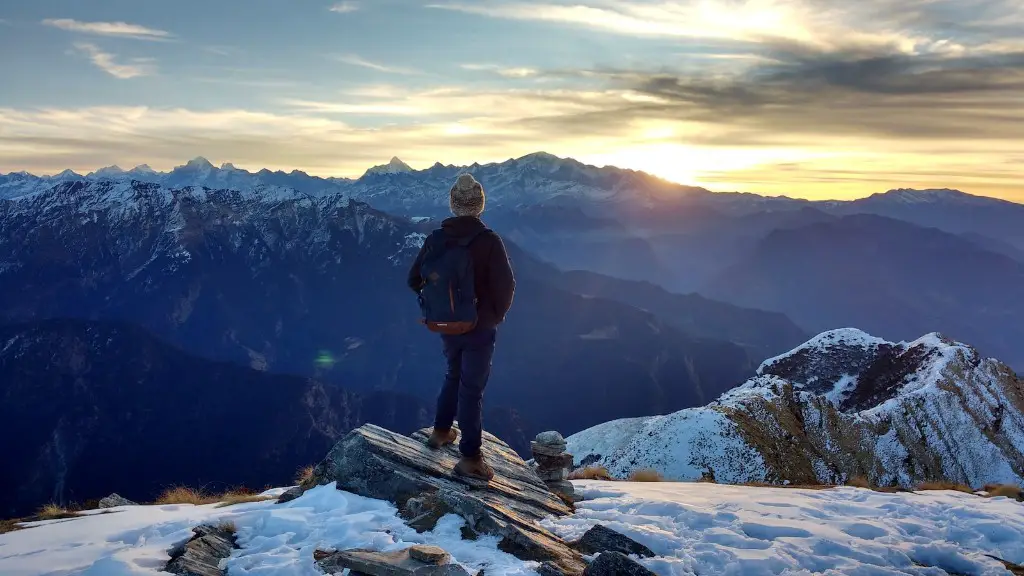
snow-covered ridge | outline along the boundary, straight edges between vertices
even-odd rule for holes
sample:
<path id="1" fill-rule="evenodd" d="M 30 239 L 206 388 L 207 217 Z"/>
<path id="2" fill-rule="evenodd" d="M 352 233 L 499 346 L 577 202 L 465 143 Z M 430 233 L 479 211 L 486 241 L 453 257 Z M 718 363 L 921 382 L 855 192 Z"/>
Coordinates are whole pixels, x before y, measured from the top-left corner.
<path id="1" fill-rule="evenodd" d="M 853 476 L 864 476 L 881 485 L 912 486 L 927 480 L 945 479 L 978 487 L 991 482 L 1024 483 L 1024 382 L 1008 367 L 994 359 L 982 359 L 972 347 L 933 333 L 910 342 L 890 343 L 851 328 L 823 333 L 790 352 L 763 362 L 757 375 L 705 407 L 688 409 L 670 415 L 606 423 L 568 438 L 569 448 L 581 465 L 600 463 L 622 477 L 639 468 L 655 468 L 671 478 L 691 480 L 712 474 L 719 482 L 842 482 Z"/>

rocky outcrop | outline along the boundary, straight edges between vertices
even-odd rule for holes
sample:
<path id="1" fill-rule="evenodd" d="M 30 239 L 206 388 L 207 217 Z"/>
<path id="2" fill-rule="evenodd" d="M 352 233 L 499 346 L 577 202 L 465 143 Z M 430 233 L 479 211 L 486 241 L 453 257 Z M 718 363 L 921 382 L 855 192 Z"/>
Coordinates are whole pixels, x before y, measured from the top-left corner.
<path id="1" fill-rule="evenodd" d="M 608 552 L 617 552 L 628 555 L 634 555 L 642 557 L 654 557 L 654 553 L 650 548 L 602 525 L 596 525 L 585 533 L 580 540 L 572 544 L 574 548 L 585 554 L 590 555 Z"/>
<path id="2" fill-rule="evenodd" d="M 133 506 L 138 504 L 121 496 L 116 493 L 112 493 L 111 495 L 99 500 L 98 507 L 101 509 L 111 508 L 123 506 Z"/>
<path id="3" fill-rule="evenodd" d="M 464 537 L 475 538 L 479 533 L 499 538 L 498 548 L 521 559 L 545 563 L 562 574 L 580 575 L 586 566 L 581 554 L 555 535 L 539 525 L 539 521 L 550 516 L 560 517 L 571 513 L 570 508 L 546 487 L 544 483 L 509 446 L 489 433 L 484 433 L 483 454 L 495 471 L 494 480 L 486 482 L 454 475 L 453 469 L 459 458 L 457 447 L 450 446 L 434 451 L 425 445 L 430 430 L 422 430 L 408 437 L 373 425 L 364 425 L 345 436 L 315 468 L 312 481 L 302 488 L 335 482 L 337 488 L 368 497 L 393 502 L 410 525 L 419 531 L 431 530 L 442 516 L 453 512 L 465 519 Z"/>
<path id="4" fill-rule="evenodd" d="M 187 542 L 170 553 L 171 559 L 165 568 L 166 572 L 183 576 L 225 576 L 225 571 L 220 569 L 219 565 L 221 560 L 228 557 L 236 546 L 235 527 L 229 524 L 214 525 L 200 525 L 193 529 L 194 537 Z"/>
<path id="5" fill-rule="evenodd" d="M 550 431 L 539 434 L 531 444 L 531 450 L 533 454 L 535 464 L 534 469 L 537 474 L 550 490 L 570 505 L 580 500 L 580 497 L 576 495 L 572 484 L 568 480 L 568 475 L 573 463 L 572 455 L 566 453 L 566 442 L 559 432 Z"/>
<path id="6" fill-rule="evenodd" d="M 990 483 L 1024 484 L 1024 381 L 1003 363 L 981 357 L 974 348 L 935 333 L 911 342 L 891 343 L 852 329 L 825 332 L 795 350 L 762 363 L 757 376 L 703 408 L 689 409 L 665 416 L 615 421 L 571 436 L 567 443 L 581 463 L 605 466 L 616 477 L 628 476 L 635 469 L 653 468 L 672 480 L 695 480 L 709 476 L 722 483 L 757 482 L 811 484 L 840 484 L 860 475 L 875 485 L 912 488 L 925 481 L 949 481 L 978 488 Z"/>
<path id="7" fill-rule="evenodd" d="M 469 572 L 460 565 L 451 562 L 451 556 L 442 549 L 431 546 L 415 546 L 402 550 L 384 553 L 365 550 L 353 550 L 330 552 L 316 562 L 324 574 L 335 574 L 349 568 L 351 576 L 470 576 Z"/>

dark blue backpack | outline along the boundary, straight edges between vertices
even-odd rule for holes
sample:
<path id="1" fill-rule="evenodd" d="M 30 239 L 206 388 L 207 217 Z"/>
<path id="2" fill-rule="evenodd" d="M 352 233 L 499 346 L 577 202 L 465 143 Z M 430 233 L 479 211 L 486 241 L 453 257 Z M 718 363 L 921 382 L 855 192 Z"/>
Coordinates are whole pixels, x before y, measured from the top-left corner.
<path id="1" fill-rule="evenodd" d="M 468 333 L 477 326 L 477 298 L 475 292 L 473 264 L 468 245 L 479 235 L 479 231 L 467 237 L 458 239 L 450 238 L 441 230 L 437 230 L 426 240 L 426 249 L 419 272 L 424 283 L 419 293 L 419 301 L 424 323 L 429 330 L 440 334 L 455 335 Z"/>

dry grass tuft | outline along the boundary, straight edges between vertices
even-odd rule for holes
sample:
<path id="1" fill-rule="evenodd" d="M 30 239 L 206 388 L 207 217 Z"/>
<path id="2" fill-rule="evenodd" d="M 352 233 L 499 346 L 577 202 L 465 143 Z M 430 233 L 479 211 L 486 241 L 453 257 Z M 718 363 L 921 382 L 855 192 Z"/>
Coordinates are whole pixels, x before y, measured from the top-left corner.
<path id="1" fill-rule="evenodd" d="M 237 527 L 234 521 L 228 520 L 221 520 L 217 525 L 218 529 L 234 534 L 237 532 Z"/>
<path id="2" fill-rule="evenodd" d="M 589 467 L 578 469 L 571 472 L 568 477 L 569 480 L 587 480 L 612 481 L 613 479 L 606 467 L 602 466 L 593 466 Z"/>
<path id="3" fill-rule="evenodd" d="M 945 481 L 930 481 L 919 484 L 915 491 L 956 491 L 969 494 L 973 494 L 975 491 L 969 487 L 961 484 Z"/>
<path id="4" fill-rule="evenodd" d="M 309 465 L 299 469 L 296 473 L 294 480 L 296 484 L 300 486 L 304 486 L 313 479 L 314 470 L 314 466 Z"/>
<path id="5" fill-rule="evenodd" d="M 846 486 L 861 488 L 873 488 L 870 482 L 865 476 L 857 476 L 849 478 L 844 485 Z"/>
<path id="6" fill-rule="evenodd" d="M 177 486 L 166 489 L 157 499 L 154 503 L 159 505 L 180 504 L 191 504 L 196 506 L 216 503 L 222 500 L 217 496 L 208 494 L 202 491 L 182 486 Z"/>
<path id="7" fill-rule="evenodd" d="M 54 503 L 48 503 L 37 510 L 34 520 L 47 520 L 71 518 L 76 517 L 75 513 L 66 508 Z"/>
<path id="8" fill-rule="evenodd" d="M 989 484 L 984 487 L 984 491 L 988 494 L 988 497 L 1006 497 L 1019 500 L 1024 501 L 1024 490 L 1019 486 L 1008 484 Z"/>
<path id="9" fill-rule="evenodd" d="M 16 523 L 20 520 L 0 520 L 0 534 L 3 534 L 23 529 L 24 528 L 20 526 Z"/>
<path id="10" fill-rule="evenodd" d="M 265 501 L 274 499 L 274 497 L 248 492 L 231 491 L 224 494 L 217 498 L 220 502 L 217 506 L 217 508 L 225 507 L 239 504 Z"/>
<path id="11" fill-rule="evenodd" d="M 649 469 L 635 471 L 629 476 L 628 481 L 633 482 L 663 482 L 664 480 L 663 476 L 657 471 Z"/>

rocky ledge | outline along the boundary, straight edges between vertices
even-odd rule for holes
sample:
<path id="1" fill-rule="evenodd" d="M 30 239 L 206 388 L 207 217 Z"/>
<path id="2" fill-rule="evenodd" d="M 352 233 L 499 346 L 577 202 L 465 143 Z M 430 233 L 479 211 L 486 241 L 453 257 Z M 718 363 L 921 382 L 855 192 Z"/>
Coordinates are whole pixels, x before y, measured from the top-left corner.
<path id="1" fill-rule="evenodd" d="M 465 519 L 464 537 L 474 539 L 479 534 L 498 536 L 500 549 L 521 559 L 541 562 L 548 574 L 581 575 L 587 566 L 581 554 L 538 523 L 542 518 L 567 516 L 573 512 L 506 443 L 485 432 L 483 439 L 484 457 L 496 472 L 493 481 L 485 482 L 455 475 L 453 469 L 460 456 L 454 445 L 435 451 L 425 445 L 430 430 L 421 430 L 408 437 L 373 425 L 364 425 L 345 436 L 315 468 L 311 480 L 283 498 L 290 499 L 315 486 L 336 482 L 336 488 L 367 497 L 389 501 L 395 504 L 410 526 L 421 532 L 433 529 L 441 517 L 453 512 Z"/>

